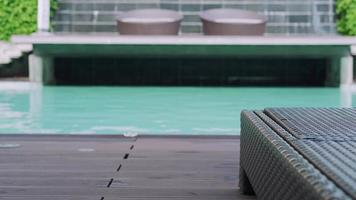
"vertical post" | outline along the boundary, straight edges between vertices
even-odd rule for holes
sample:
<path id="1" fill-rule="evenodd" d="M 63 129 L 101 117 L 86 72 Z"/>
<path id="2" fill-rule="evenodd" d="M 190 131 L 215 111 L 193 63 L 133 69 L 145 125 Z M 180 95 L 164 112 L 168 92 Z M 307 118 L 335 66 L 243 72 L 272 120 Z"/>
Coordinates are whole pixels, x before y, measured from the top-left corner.
<path id="1" fill-rule="evenodd" d="M 347 55 L 343 57 L 342 56 L 340 63 L 341 61 L 340 68 L 340 82 L 341 86 L 351 86 L 353 83 L 353 59 L 352 55 Z"/>
<path id="2" fill-rule="evenodd" d="M 331 59 L 331 63 L 329 67 L 328 66 L 326 81 L 326 86 L 351 86 L 353 83 L 353 58 L 351 54 L 347 54 L 349 55 L 339 56 L 335 57 Z"/>
<path id="3" fill-rule="evenodd" d="M 44 32 L 49 32 L 50 26 L 50 0 L 38 0 L 37 20 L 37 30 L 39 33 Z"/>
<path id="4" fill-rule="evenodd" d="M 42 69 L 43 67 L 41 58 L 35 55 L 36 54 L 33 54 L 29 55 L 29 76 L 30 82 L 38 83 L 42 83 L 43 79 L 42 78 L 43 71 Z"/>
<path id="5" fill-rule="evenodd" d="M 54 68 L 53 59 L 52 57 L 46 56 L 40 56 L 33 54 L 29 56 L 29 77 L 31 82 L 41 83 L 46 84 L 55 84 Z"/>

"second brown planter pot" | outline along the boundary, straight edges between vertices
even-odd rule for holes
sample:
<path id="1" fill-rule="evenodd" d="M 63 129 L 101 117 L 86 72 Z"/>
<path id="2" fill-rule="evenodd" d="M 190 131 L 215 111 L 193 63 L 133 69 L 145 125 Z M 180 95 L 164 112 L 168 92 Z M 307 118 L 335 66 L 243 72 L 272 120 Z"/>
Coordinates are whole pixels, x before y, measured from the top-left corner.
<path id="1" fill-rule="evenodd" d="M 232 9 L 213 9 L 202 12 L 200 15 L 201 20 L 203 23 L 203 31 L 205 35 L 262 35 L 265 33 L 265 29 L 267 20 L 267 18 L 254 12 L 242 10 Z"/>

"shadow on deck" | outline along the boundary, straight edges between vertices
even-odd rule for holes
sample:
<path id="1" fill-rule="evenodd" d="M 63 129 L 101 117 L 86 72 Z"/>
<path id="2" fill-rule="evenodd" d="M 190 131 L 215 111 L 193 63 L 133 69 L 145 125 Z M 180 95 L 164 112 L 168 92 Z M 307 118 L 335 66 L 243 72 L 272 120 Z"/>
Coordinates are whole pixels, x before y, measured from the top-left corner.
<path id="1" fill-rule="evenodd" d="M 0 140 L 0 197 L 13 200 L 26 199 L 34 199 L 38 200 L 47 199 L 55 200 L 60 199 L 110 200 L 119 199 L 123 200 L 144 199 L 153 199 L 157 200 L 166 199 L 184 200 L 201 199 L 214 199 L 225 200 L 252 199 L 256 197 L 243 196 L 239 194 L 238 186 L 239 139 L 235 137 L 150 137 L 124 138 L 120 136 L 30 136 L 18 135 L 11 136 L 1 135 Z"/>

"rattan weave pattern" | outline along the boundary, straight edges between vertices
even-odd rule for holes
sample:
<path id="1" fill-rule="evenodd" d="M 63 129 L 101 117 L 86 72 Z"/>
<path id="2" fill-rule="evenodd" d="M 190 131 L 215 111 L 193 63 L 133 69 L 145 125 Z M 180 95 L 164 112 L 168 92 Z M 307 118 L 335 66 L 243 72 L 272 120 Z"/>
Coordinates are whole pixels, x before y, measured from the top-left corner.
<path id="1" fill-rule="evenodd" d="M 259 200 L 260 199 L 289 199 L 293 200 L 306 199 L 352 199 L 335 185 L 329 178 L 325 176 L 300 154 L 285 140 L 287 138 L 292 141 L 299 141 L 295 137 L 286 131 L 281 135 L 277 134 L 276 130 L 283 132 L 283 128 L 261 112 L 257 113 L 247 111 L 243 111 L 241 118 L 241 151 L 240 162 L 241 168 L 246 174 Z M 246 183 L 240 182 L 240 186 Z"/>
<path id="2" fill-rule="evenodd" d="M 345 139 L 349 140 L 350 138 L 356 140 L 356 109 L 342 108 L 265 108 L 265 113 L 270 117 L 276 121 L 284 128 L 296 137 L 299 138 L 308 138 L 320 140 L 331 139 L 337 140 L 341 140 Z"/>
<path id="3" fill-rule="evenodd" d="M 356 113 L 356 109 L 342 109 L 334 108 L 330 109 L 326 108 L 320 109 L 292 108 L 280 108 L 276 109 L 266 109 L 265 113 L 278 121 L 282 126 L 288 130 L 293 130 L 292 134 L 298 133 L 299 140 L 286 140 L 300 153 L 313 164 L 323 173 L 333 181 L 356 200 Z"/>

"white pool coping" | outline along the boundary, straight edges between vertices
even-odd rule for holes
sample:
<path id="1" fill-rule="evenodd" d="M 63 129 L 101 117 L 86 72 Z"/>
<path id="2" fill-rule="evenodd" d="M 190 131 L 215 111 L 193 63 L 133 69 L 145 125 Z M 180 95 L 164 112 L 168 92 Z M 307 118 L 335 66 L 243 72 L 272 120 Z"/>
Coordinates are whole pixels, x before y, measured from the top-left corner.
<path id="1" fill-rule="evenodd" d="M 336 45 L 356 45 L 356 37 L 338 36 L 214 36 L 192 35 L 168 36 L 138 36 L 108 35 L 80 35 L 66 34 L 62 35 L 56 34 L 36 34 L 28 36 L 13 36 L 11 41 L 15 43 L 40 44 L 84 44 L 107 45 L 247 45 L 251 46 L 266 45 L 273 46 L 290 45 L 297 46 L 308 45 L 313 46 Z"/>

